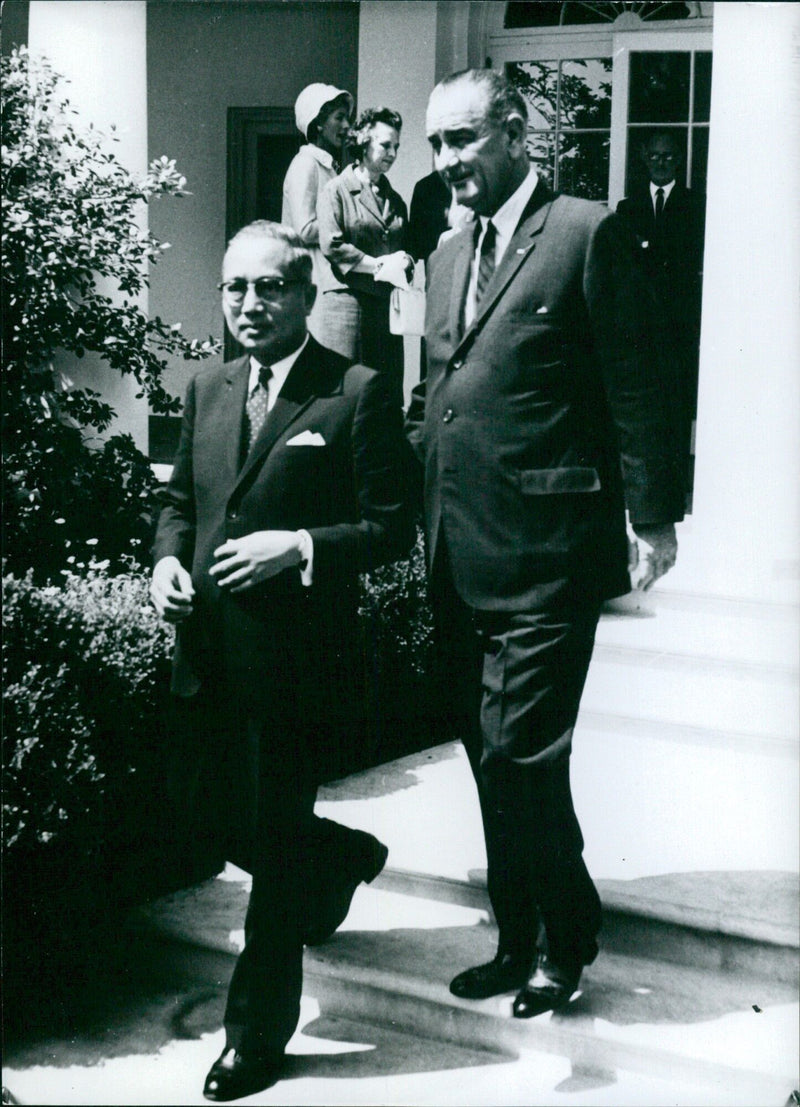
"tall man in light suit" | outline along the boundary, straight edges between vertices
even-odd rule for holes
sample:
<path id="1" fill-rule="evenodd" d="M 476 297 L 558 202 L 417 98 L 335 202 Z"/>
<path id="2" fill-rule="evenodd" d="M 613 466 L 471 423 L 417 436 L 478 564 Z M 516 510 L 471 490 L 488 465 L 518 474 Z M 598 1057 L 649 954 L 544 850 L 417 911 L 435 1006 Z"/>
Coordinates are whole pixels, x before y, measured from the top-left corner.
<path id="1" fill-rule="evenodd" d="M 571 741 L 602 601 L 630 590 L 625 505 L 635 531 L 635 582 L 646 589 L 672 565 L 677 551 L 673 522 L 681 517 L 682 493 L 644 312 L 649 302 L 635 278 L 630 244 L 603 206 L 552 193 L 527 161 L 525 102 L 501 75 L 483 69 L 452 75 L 433 89 L 425 121 L 437 171 L 480 219 L 445 243 L 430 257 L 427 325 L 428 375 L 413 397 L 408 416 L 409 437 L 425 468 L 425 512 L 442 688 L 459 723 L 478 786 L 487 848 L 489 892 L 500 931 L 496 959 L 462 972 L 450 984 L 455 995 L 473 999 L 518 989 L 513 1015 L 529 1017 L 569 1001 L 584 966 L 596 957 L 601 903 L 582 858 L 583 841 L 571 799 L 569 773 Z"/>
<path id="2" fill-rule="evenodd" d="M 364 660 L 358 637 L 358 573 L 407 552 L 414 536 L 402 489 L 404 443 L 400 413 L 383 376 L 319 346 L 305 329 L 314 300 L 310 254 L 292 229 L 261 221 L 245 227 L 231 240 L 223 262 L 222 305 L 227 327 L 246 351 L 239 360 L 201 370 L 189 384 L 178 453 L 157 529 L 151 596 L 159 613 L 178 627 L 172 691 L 199 704 L 195 716 L 211 734 L 207 737 L 205 787 L 214 791 L 234 832 L 228 835 L 228 855 L 254 874 L 243 949 L 233 973 L 225 1015 L 226 1049 L 208 1073 L 203 1094 L 216 1101 L 235 1099 L 274 1084 L 299 1015 L 303 943 L 321 940 L 342 921 L 359 880 L 373 880 L 385 862 L 387 849 L 371 836 L 313 816 L 320 765 L 329 761 L 329 746 L 348 739 L 358 701 L 363 699 Z"/>

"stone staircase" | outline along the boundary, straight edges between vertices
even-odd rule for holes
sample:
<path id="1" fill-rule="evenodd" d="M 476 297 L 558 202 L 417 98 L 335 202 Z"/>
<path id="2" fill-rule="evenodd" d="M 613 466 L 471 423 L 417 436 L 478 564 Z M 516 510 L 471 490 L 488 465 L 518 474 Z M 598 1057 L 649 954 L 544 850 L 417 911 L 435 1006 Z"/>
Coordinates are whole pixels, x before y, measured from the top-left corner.
<path id="1" fill-rule="evenodd" d="M 494 1101 L 476 1078 L 473 1103 L 564 1103 L 783 1104 L 798 1085 L 798 990 L 800 909 L 798 905 L 797 614 L 795 609 L 666 595 L 610 607 L 601 625 L 575 740 L 573 785 L 590 867 L 606 909 L 601 952 L 566 1011 L 521 1022 L 510 1017 L 511 995 L 469 1004 L 450 995 L 447 984 L 456 971 L 491 957 L 497 943 L 485 889 L 485 860 L 477 804 L 465 755 L 458 744 L 442 744 L 321 789 L 318 813 L 370 831 L 390 845 L 389 865 L 371 887 L 359 887 L 347 922 L 329 942 L 306 952 L 304 992 L 318 1003 L 321 1019 L 358 1026 L 365 1042 L 380 1029 L 421 1041 L 517 1060 L 498 1071 Z M 247 890 L 247 875 L 229 867 L 220 878 L 151 904 L 139 919 L 167 936 L 234 953 L 240 947 Z"/>

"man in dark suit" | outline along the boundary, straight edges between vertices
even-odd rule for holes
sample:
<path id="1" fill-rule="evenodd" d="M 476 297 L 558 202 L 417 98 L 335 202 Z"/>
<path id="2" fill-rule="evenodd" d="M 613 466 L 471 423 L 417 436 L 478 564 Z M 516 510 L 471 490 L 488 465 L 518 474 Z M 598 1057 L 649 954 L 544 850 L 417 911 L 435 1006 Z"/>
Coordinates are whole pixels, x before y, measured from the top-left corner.
<path id="1" fill-rule="evenodd" d="M 449 228 L 448 215 L 452 201 L 451 192 L 438 173 L 434 171 L 417 181 L 414 187 L 409 213 L 408 242 L 408 249 L 415 261 L 425 261 L 436 248 L 440 237 Z"/>
<path id="2" fill-rule="evenodd" d="M 635 237 L 636 252 L 651 291 L 657 301 L 662 339 L 658 342 L 662 387 L 671 400 L 674 434 L 679 439 L 687 491 L 691 483 L 690 460 L 692 422 L 696 414 L 705 210 L 702 200 L 679 179 L 683 158 L 683 151 L 676 131 L 667 130 L 650 132 L 639 152 L 645 176 L 634 185 L 629 196 L 619 202 L 616 212 Z"/>
<path id="3" fill-rule="evenodd" d="M 525 102 L 501 74 L 476 69 L 448 77 L 433 90 L 425 120 L 437 170 L 478 218 L 473 232 L 463 229 L 430 257 L 427 318 L 428 378 L 414 392 L 407 419 L 410 439 L 425 468 L 425 512 L 441 689 L 462 732 L 478 787 L 487 846 L 489 891 L 500 934 L 496 959 L 462 972 L 450 984 L 455 995 L 476 999 L 516 989 L 514 1016 L 526 1018 L 566 1002 L 597 951 L 601 904 L 582 858 L 583 841 L 569 790 L 570 745 L 602 601 L 630 590 L 625 505 L 635 531 L 635 582 L 646 589 L 673 564 L 676 553 L 674 521 L 681 517 L 681 497 L 659 384 L 653 376 L 648 321 L 627 238 L 618 236 L 617 220 L 597 204 L 552 194 L 527 161 Z"/>
<path id="4" fill-rule="evenodd" d="M 402 486 L 404 440 L 400 413 L 383 376 L 319 346 L 305 328 L 315 295 L 309 253 L 293 230 L 261 220 L 244 228 L 231 240 L 223 262 L 222 305 L 227 327 L 247 352 L 239 360 L 199 371 L 188 387 L 179 449 L 157 529 L 151 596 L 159 613 L 177 626 L 172 691 L 199 704 L 195 714 L 213 734 L 206 738 L 206 787 L 214 790 L 233 831 L 226 844 L 229 857 L 247 865 L 254 875 L 243 948 L 233 973 L 225 1015 L 226 1049 L 208 1073 L 203 1094 L 211 1100 L 233 1100 L 268 1086 L 278 1078 L 284 1050 L 298 1020 L 304 942 L 320 941 L 342 921 L 359 880 L 373 880 L 385 862 L 387 849 L 371 836 L 313 816 L 320 765 L 328 759 L 330 745 L 346 739 L 363 686 L 364 657 L 357 631 L 358 573 L 405 553 L 414 536 Z"/>

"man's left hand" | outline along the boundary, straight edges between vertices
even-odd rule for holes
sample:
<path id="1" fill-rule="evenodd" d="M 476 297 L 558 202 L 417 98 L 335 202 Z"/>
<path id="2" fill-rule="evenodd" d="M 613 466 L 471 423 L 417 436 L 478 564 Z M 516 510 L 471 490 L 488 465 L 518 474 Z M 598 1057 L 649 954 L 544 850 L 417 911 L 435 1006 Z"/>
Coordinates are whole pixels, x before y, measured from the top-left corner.
<path id="1" fill-rule="evenodd" d="M 677 539 L 673 523 L 654 526 L 643 526 L 636 528 L 632 536 L 630 574 L 633 588 L 646 591 L 675 564 L 677 553 Z"/>
<path id="2" fill-rule="evenodd" d="M 216 562 L 208 571 L 222 589 L 234 593 L 244 591 L 276 575 L 286 568 L 296 567 L 301 562 L 300 535 L 295 531 L 270 530 L 254 532 L 240 538 L 228 540 L 214 551 Z"/>

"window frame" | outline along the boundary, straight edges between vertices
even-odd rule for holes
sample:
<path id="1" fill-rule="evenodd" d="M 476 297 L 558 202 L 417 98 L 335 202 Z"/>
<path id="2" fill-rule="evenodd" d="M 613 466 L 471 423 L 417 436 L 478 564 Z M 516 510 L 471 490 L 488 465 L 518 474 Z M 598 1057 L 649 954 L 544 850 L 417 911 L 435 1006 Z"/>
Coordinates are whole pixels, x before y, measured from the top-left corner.
<path id="1" fill-rule="evenodd" d="M 628 149 L 628 113 L 631 52 L 712 52 L 712 19 L 698 18 L 685 21 L 640 22 L 636 29 L 632 28 L 629 13 L 616 22 L 594 26 L 571 26 L 541 30 L 523 28 L 511 30 L 502 28 L 504 5 L 497 5 L 494 22 L 495 30 L 488 28 L 487 57 L 494 68 L 503 69 L 510 62 L 587 60 L 612 57 L 612 83 L 609 162 L 608 204 L 612 209 L 624 195 Z M 690 111 L 693 110 L 694 68 L 692 64 L 692 84 L 690 88 Z M 691 171 L 691 143 L 686 167 L 687 178 Z"/>

